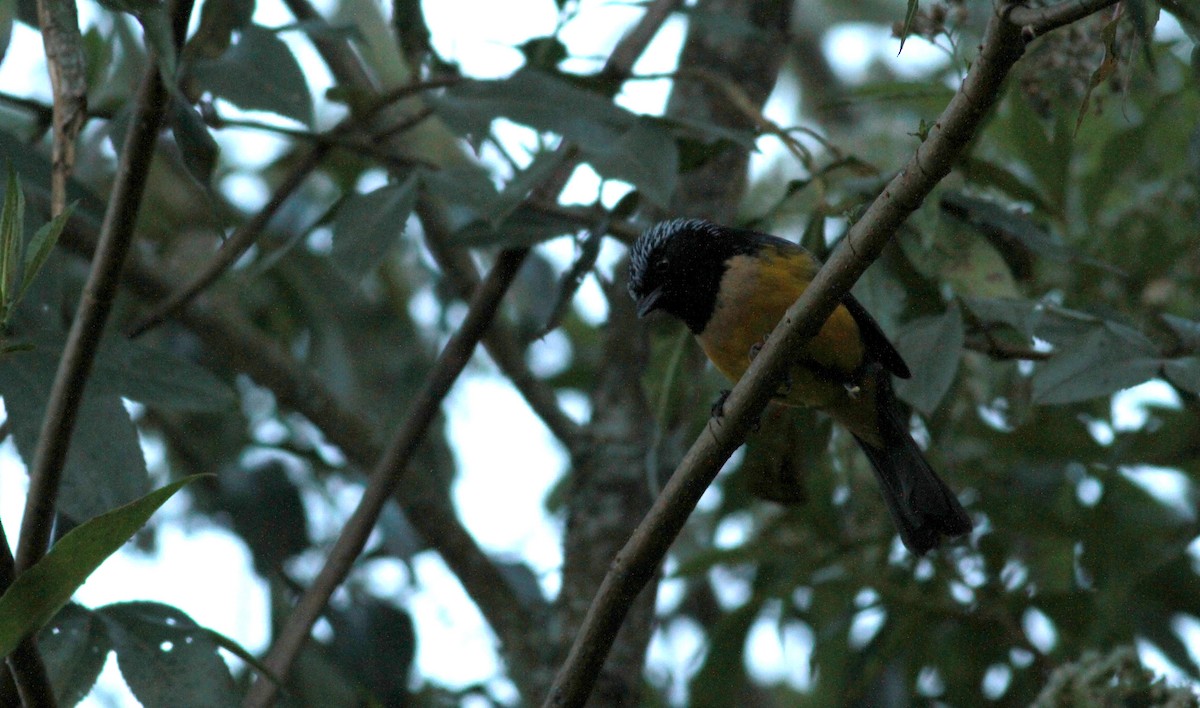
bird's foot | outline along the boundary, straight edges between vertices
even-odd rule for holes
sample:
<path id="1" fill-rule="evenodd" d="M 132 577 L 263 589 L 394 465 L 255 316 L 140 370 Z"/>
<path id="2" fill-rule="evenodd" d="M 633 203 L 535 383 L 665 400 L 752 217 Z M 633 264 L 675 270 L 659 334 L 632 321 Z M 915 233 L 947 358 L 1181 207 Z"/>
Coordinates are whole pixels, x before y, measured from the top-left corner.
<path id="1" fill-rule="evenodd" d="M 724 415 L 724 406 L 731 392 L 729 389 L 724 389 L 720 391 L 717 400 L 712 404 L 711 411 L 711 416 L 715 418 L 722 418 Z"/>

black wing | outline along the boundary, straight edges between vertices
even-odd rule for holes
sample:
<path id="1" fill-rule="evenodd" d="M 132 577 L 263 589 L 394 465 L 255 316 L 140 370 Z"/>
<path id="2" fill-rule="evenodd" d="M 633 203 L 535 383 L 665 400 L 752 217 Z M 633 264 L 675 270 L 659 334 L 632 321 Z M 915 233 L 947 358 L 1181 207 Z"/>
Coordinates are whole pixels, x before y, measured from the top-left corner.
<path id="1" fill-rule="evenodd" d="M 841 302 L 851 314 L 859 328 L 868 359 L 876 360 L 887 370 L 899 378 L 906 379 L 911 378 L 911 373 L 904 360 L 866 309 L 852 295 L 848 294 L 842 298 Z"/>

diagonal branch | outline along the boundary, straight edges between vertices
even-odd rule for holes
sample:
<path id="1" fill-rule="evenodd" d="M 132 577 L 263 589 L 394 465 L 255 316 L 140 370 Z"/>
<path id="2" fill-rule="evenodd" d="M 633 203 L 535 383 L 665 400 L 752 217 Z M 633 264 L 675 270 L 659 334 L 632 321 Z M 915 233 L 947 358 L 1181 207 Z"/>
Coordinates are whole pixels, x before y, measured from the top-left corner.
<path id="1" fill-rule="evenodd" d="M 256 382 L 272 391 L 282 407 L 295 409 L 317 426 L 355 465 L 368 470 L 383 454 L 377 428 L 366 416 L 345 406 L 322 381 L 295 361 L 282 347 L 261 333 L 239 313 L 216 298 L 201 296 L 176 315 L 180 321 L 204 342 L 209 351 L 222 352 L 231 367 L 249 375 Z M 511 608 L 522 604 L 503 576 L 460 522 L 444 492 L 417 476 L 412 486 L 395 495 L 409 521 L 459 578 L 467 592 L 503 643 L 512 631 L 518 636 L 526 632 L 525 626 L 514 629 L 505 624 Z M 181 278 L 161 268 L 150 265 L 134 254 L 127 265 L 123 283 L 140 299 L 153 302 L 166 297 Z M 61 244 L 88 257 L 94 249 L 95 233 L 84 219 L 77 216 L 68 222 Z"/>
<path id="2" fill-rule="evenodd" d="M 162 302 L 129 329 L 129 337 L 135 337 L 161 323 L 214 283 L 237 262 L 256 241 L 271 219 L 342 137 L 352 132 L 388 105 L 424 89 L 444 87 L 448 82 L 440 81 L 402 87 L 379 98 L 360 113 L 352 114 L 322 136 L 292 168 L 264 206 L 249 220 L 243 223 L 220 247 L 214 256 L 193 279 Z M 372 136 L 372 141 L 383 139 L 411 128 L 429 116 L 429 112 L 421 112 L 384 129 L 380 134 Z"/>
<path id="3" fill-rule="evenodd" d="M 576 452 L 580 446 L 581 427 L 565 414 L 559 405 L 555 393 L 545 382 L 533 375 L 524 361 L 518 340 L 511 330 L 497 322 L 486 332 L 483 341 L 485 348 L 498 367 L 510 380 L 534 412 L 569 452 Z M 471 256 L 462 250 L 446 247 L 450 237 L 443 215 L 426 200 L 418 204 L 417 211 L 427 236 L 426 242 L 431 254 L 459 296 L 468 301 L 479 285 L 479 277 Z"/>
<path id="4" fill-rule="evenodd" d="M 846 292 L 882 250 L 897 229 L 947 173 L 980 126 L 989 108 L 999 98 L 1006 75 L 1023 53 L 1027 34 L 1008 18 L 1011 5 L 997 8 L 988 24 L 980 51 L 961 87 L 903 170 L 890 182 L 848 234 L 843 243 L 780 322 L 766 344 L 727 399 L 724 418 L 711 421 L 684 458 L 642 524 L 614 560 L 547 699 L 545 706 L 580 706 L 585 703 L 626 611 L 628 600 L 645 585 L 718 470 L 742 442 L 753 421 L 777 390 L 787 362 L 794 352 L 812 338 Z M 1096 2 L 1093 10 L 1116 1 Z"/>
<path id="5" fill-rule="evenodd" d="M 30 480 L 15 559 L 15 574 L 21 574 L 43 557 L 49 545 L 62 474 L 84 389 L 116 294 L 125 257 L 131 244 L 162 118 L 169 100 L 157 66 L 153 63 L 145 70 L 135 101 L 133 116 L 117 168 L 114 186 L 101 229 L 99 243 L 54 380 L 29 473 Z M 55 706 L 55 698 L 37 654 L 35 640 L 29 636 L 9 658 L 23 702 L 28 705 Z M 56 135 L 52 209 L 62 208 L 72 149 L 59 147 L 59 141 L 71 136 L 68 126 L 59 129 L 59 99 L 56 95 Z M 180 0 L 173 13 L 176 42 L 181 42 L 193 4 L 192 0 Z M 70 120 L 83 121 L 81 115 Z"/>
<path id="6" fill-rule="evenodd" d="M 292 612 L 265 659 L 265 664 L 280 676 L 286 676 L 292 663 L 307 640 L 313 624 L 335 589 L 342 582 L 361 550 L 382 509 L 383 500 L 395 489 L 412 453 L 444 397 L 465 366 L 479 340 L 490 325 L 498 304 L 531 250 L 525 247 L 502 251 L 489 275 L 475 293 L 466 320 L 444 349 L 437 364 L 374 472 L 362 500 L 338 539 L 318 577 Z M 662 11 L 664 7 L 674 8 L 678 0 L 657 0 L 634 29 L 619 42 L 604 70 L 611 75 L 629 76 L 634 61 L 670 13 Z M 512 650 L 525 666 L 535 666 L 538 648 L 536 627 L 516 603 L 506 616 L 490 619 L 503 621 L 496 632 L 516 626 L 516 631 L 502 633 L 509 639 Z M 564 166 L 532 193 L 539 196 L 560 192 L 574 164 L 574 149 L 563 145 Z M 252 687 L 244 705 L 265 707 L 273 698 L 278 686 L 260 678 Z M 304 0 L 289 0 L 291 5 Z"/>
<path id="7" fill-rule="evenodd" d="M 484 283 L 477 289 L 463 324 L 446 345 L 429 377 L 371 476 L 361 501 L 329 553 L 324 567 L 292 611 L 263 662 L 276 676 L 285 677 L 332 593 L 340 585 L 364 547 L 386 501 L 399 486 L 412 455 L 443 400 L 472 356 L 475 347 L 493 318 L 501 299 L 514 279 L 526 254 L 526 252 L 503 252 Z M 266 706 L 273 700 L 277 686 L 274 682 L 261 678 L 255 682 L 246 700 L 246 706 Z M 531 627 L 531 618 L 522 613 L 520 604 L 509 608 L 507 621 L 519 627 Z M 530 654 L 533 646 L 512 647 L 520 654 Z M 505 632 L 510 637 L 520 633 Z"/>

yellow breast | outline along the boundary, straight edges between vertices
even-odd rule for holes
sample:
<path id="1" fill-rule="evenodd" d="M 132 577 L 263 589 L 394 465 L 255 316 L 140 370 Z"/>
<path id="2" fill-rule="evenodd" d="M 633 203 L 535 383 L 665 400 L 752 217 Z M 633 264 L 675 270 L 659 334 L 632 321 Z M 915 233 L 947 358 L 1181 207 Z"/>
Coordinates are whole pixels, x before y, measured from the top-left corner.
<path id="1" fill-rule="evenodd" d="M 712 317 L 697 339 L 710 360 L 730 380 L 736 382 L 748 368 L 753 354 L 807 286 L 817 269 L 815 262 L 804 252 L 767 247 L 757 254 L 737 256 L 731 259 L 721 282 L 717 301 Z M 789 386 L 783 397 L 785 402 L 827 408 L 845 393 L 843 384 L 829 380 L 828 371 L 838 372 L 848 380 L 863 360 L 864 350 L 856 322 L 845 307 L 839 306 L 825 323 L 817 336 L 805 348 L 801 359 L 789 374 Z M 805 364 L 814 364 L 825 372 L 815 371 Z"/>

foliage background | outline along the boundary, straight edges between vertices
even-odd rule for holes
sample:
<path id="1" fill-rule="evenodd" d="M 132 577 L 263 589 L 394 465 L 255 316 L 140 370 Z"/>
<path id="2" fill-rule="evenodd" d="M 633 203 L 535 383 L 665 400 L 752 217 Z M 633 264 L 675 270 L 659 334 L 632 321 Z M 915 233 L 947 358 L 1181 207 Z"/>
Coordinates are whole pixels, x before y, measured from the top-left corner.
<path id="1" fill-rule="evenodd" d="M 59 533 L 189 472 L 217 473 L 191 489 L 186 517 L 226 525 L 245 542 L 270 590 L 273 627 L 314 576 L 346 505 L 434 367 L 435 354 L 464 318 L 464 302 L 501 250 L 534 246 L 470 370 L 510 378 L 571 462 L 541 503 L 562 525 L 563 567 L 545 578 L 522 558 L 489 552 L 460 522 L 452 487 L 471 431 L 450 438 L 440 415 L 428 430 L 370 545 L 292 672 L 286 701 L 296 705 L 435 704 L 445 701 L 534 701 L 546 688 L 606 566 L 688 444 L 702 431 L 720 383 L 674 321 L 636 322 L 623 289 L 622 244 L 662 215 L 703 215 L 787 235 L 824 254 L 914 148 L 965 72 L 991 4 L 921 5 L 903 52 L 930 40 L 946 57 L 900 70 L 878 56 L 856 77 L 835 72 L 825 43 L 848 21 L 904 30 L 903 3 L 700 2 L 679 9 L 687 35 L 660 119 L 626 111 L 604 56 L 579 56 L 563 38 L 587 33 L 591 3 L 557 2 L 539 33 L 513 40 L 522 68 L 496 81 L 473 81 L 443 57 L 420 2 L 345 0 L 314 19 L 295 1 L 296 26 L 256 25 L 251 0 L 207 0 L 178 59 L 179 90 L 161 137 L 115 317 L 84 396 L 60 501 Z M 1137 657 L 1162 656 L 1186 678 L 1200 678 L 1196 494 L 1200 381 L 1200 139 L 1193 3 L 1126 2 L 1035 41 L 967 155 L 855 288 L 917 373 L 899 388 L 934 464 L 961 493 L 979 528 L 968 541 L 919 560 L 903 552 L 853 441 L 808 412 L 769 413 L 744 456 L 724 472 L 675 544 L 662 573 L 668 590 L 637 599 L 596 701 L 720 705 L 1022 704 L 1101 689 L 1163 702 Z M 153 27 L 153 7 L 136 3 L 99 9 L 84 35 L 91 117 L 78 143 L 74 214 L 59 248 L 9 321 L 0 368 L 7 431 L 23 459 L 30 456 L 105 200 L 147 50 L 140 23 Z M 55 691 L 66 704 L 87 693 L 111 648 L 133 693 L 146 705 L 233 704 L 251 679 L 214 659 L 222 642 L 164 604 L 122 603 L 89 609 L 70 604 L 40 639 Z M 383 593 L 369 571 L 384 559 L 409 569 L 430 548 L 441 554 L 494 631 L 508 682 L 446 687 L 411 668 L 418 645 L 408 593 Z M 49 107 L 26 95 L 0 99 L 0 148 L 22 179 L 30 234 L 48 218 Z M 210 263 L 222 238 L 254 244 L 189 306 L 132 339 L 149 310 Z M 334 88 L 314 96 L 318 68 L 295 60 L 293 46 L 316 45 Z M 371 95 L 417 81 L 429 85 L 372 114 Z M 0 26 L 34 22 L 30 3 L 5 4 Z M 273 137 L 267 160 L 239 153 L 250 135 Z M 575 159 L 605 180 L 581 178 L 557 196 Z M 262 226 L 264 195 L 295 189 Z M 1136 424 L 1123 424 L 1114 397 L 1139 401 Z M 502 431 L 509 422 L 477 412 L 470 419 Z M 207 569 L 211 583 L 229 582 L 220 562 Z M 151 549 L 160 530 L 151 525 L 136 541 Z M 642 666 L 652 632 L 657 660 Z"/>

